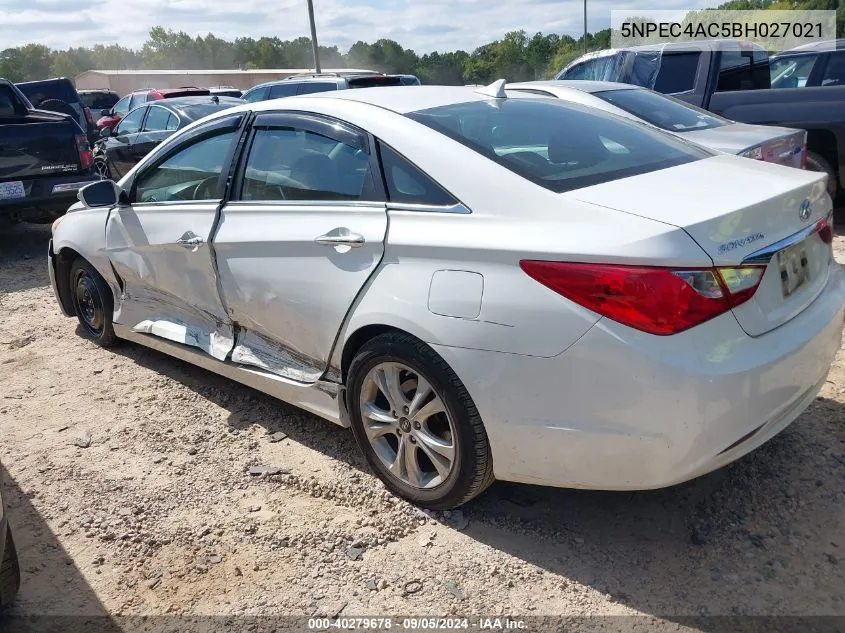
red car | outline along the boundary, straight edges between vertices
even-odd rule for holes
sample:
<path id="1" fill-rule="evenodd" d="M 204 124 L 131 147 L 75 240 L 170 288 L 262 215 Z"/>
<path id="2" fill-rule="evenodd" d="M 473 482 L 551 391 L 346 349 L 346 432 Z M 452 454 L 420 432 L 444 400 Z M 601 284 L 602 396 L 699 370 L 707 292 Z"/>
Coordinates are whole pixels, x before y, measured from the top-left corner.
<path id="1" fill-rule="evenodd" d="M 208 96 L 211 90 L 193 87 L 181 87 L 169 89 L 143 89 L 134 91 L 120 99 L 110 110 L 102 110 L 96 124 L 99 129 L 107 128 L 111 129 L 115 127 L 126 113 L 145 102 L 167 98 L 189 96 Z"/>

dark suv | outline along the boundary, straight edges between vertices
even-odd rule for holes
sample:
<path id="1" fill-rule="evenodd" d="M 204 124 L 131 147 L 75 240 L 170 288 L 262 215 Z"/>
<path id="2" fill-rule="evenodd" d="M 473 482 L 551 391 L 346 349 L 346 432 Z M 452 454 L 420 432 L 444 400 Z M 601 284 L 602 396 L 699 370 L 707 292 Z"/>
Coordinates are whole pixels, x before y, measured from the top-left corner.
<path id="1" fill-rule="evenodd" d="M 22 82 L 16 84 L 17 88 L 24 94 L 32 105 L 38 109 L 47 110 L 73 116 L 83 131 L 87 133 L 90 143 L 94 138 L 93 120 L 90 110 L 85 106 L 71 81 L 67 78 L 55 78 L 45 80 Z"/>
<path id="2" fill-rule="evenodd" d="M 396 86 L 405 85 L 402 75 L 387 75 L 380 73 L 371 73 L 325 73 L 309 75 L 296 75 L 283 79 L 257 85 L 245 92 L 242 97 L 246 102 L 255 102 L 284 97 L 328 91 L 383 86 Z"/>

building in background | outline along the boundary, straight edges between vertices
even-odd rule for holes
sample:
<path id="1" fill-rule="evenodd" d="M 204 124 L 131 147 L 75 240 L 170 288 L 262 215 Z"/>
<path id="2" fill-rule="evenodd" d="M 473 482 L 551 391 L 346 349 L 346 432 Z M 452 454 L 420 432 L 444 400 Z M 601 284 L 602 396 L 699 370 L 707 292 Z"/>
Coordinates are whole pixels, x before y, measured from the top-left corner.
<path id="1" fill-rule="evenodd" d="M 91 70 L 83 72 L 74 78 L 77 90 L 87 89 L 110 89 L 122 96 L 135 90 L 146 88 L 176 88 L 190 86 L 200 87 L 229 86 L 243 90 L 264 82 L 285 78 L 290 76 L 313 73 L 313 69 L 256 69 L 252 70 Z M 376 73 L 370 70 L 345 68 L 343 69 L 324 69 L 322 73 Z"/>

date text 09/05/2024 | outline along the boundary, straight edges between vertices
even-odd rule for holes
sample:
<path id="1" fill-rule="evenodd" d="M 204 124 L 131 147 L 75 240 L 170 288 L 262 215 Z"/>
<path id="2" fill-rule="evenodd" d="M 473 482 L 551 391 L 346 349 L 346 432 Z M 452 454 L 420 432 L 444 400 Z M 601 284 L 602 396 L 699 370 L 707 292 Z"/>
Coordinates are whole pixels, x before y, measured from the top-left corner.
<path id="1" fill-rule="evenodd" d="M 456 617 L 447 618 L 429 617 L 386 618 L 347 617 L 349 618 L 309 618 L 308 623 L 308 630 L 331 630 L 335 629 L 348 630 L 417 630 L 425 631 L 444 630 L 523 630 L 527 628 L 526 623 L 522 620 L 503 617 L 479 618 L 472 619 Z"/>

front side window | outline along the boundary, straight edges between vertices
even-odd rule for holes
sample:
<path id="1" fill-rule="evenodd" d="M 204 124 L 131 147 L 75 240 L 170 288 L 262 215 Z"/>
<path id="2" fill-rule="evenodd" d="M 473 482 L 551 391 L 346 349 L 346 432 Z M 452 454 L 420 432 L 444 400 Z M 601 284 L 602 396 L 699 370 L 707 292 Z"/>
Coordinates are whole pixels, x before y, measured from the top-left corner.
<path id="1" fill-rule="evenodd" d="M 144 125 L 144 131 L 156 131 L 175 130 L 178 126 L 178 119 L 169 111 L 164 108 L 155 106 L 151 106 Z M 174 127 L 170 127 L 172 121 Z"/>
<path id="2" fill-rule="evenodd" d="M 695 81 L 701 54 L 700 52 L 686 52 L 682 53 L 665 54 L 659 57 L 659 69 L 655 78 L 653 89 L 658 92 L 665 94 L 677 94 L 692 91 L 695 86 Z"/>
<path id="3" fill-rule="evenodd" d="M 815 64 L 820 57 L 816 54 L 805 55 L 775 58 L 770 63 L 770 79 L 772 88 L 799 88 L 806 87 L 811 72 Z"/>
<path id="4" fill-rule="evenodd" d="M 148 93 L 137 93 L 132 96 L 130 101 L 129 110 L 133 109 L 148 101 Z"/>
<path id="5" fill-rule="evenodd" d="M 593 109 L 559 100 L 537 99 L 509 99 L 461 103 L 414 112 L 407 116 L 453 139 L 533 183 L 556 192 L 562 192 L 680 165 L 712 156 L 707 150 L 689 145 L 662 132 L 646 128 L 638 123 L 600 113 Z"/>
<path id="6" fill-rule="evenodd" d="M 244 100 L 250 103 L 258 102 L 264 100 L 267 93 L 267 87 L 263 87 L 261 88 L 257 88 L 249 91 L 243 95 Z"/>
<path id="7" fill-rule="evenodd" d="M 617 56 L 613 55 L 609 55 L 588 60 L 578 64 L 560 74 L 556 79 L 569 80 L 613 80 L 612 75 L 617 63 Z"/>
<path id="8" fill-rule="evenodd" d="M 311 131 L 289 127 L 276 127 L 268 129 L 257 129 L 249 153 L 245 168 L 241 196 L 241 200 L 282 201 L 312 200 L 316 201 L 359 200 L 371 199 L 371 183 L 368 153 L 343 142 Z"/>
<path id="9" fill-rule="evenodd" d="M 123 116 L 127 113 L 129 109 L 129 105 L 131 97 L 129 96 L 125 96 L 116 103 L 113 109 L 114 114 L 119 116 Z"/>
<path id="10" fill-rule="evenodd" d="M 618 89 L 592 93 L 593 95 L 653 125 L 669 131 L 679 132 L 708 129 L 723 126 L 729 124 L 728 120 L 686 103 L 672 97 L 641 89 Z"/>
<path id="11" fill-rule="evenodd" d="M 141 125 L 146 109 L 142 107 L 132 111 L 123 118 L 115 129 L 115 135 L 119 136 L 136 133 L 140 130 Z"/>
<path id="12" fill-rule="evenodd" d="M 233 140 L 237 134 L 235 130 L 201 139 L 179 150 L 161 163 L 140 175 L 135 184 L 135 202 L 142 203 L 167 202 L 197 200 L 214 200 L 222 198 L 222 191 L 219 185 L 219 180 Z"/>

